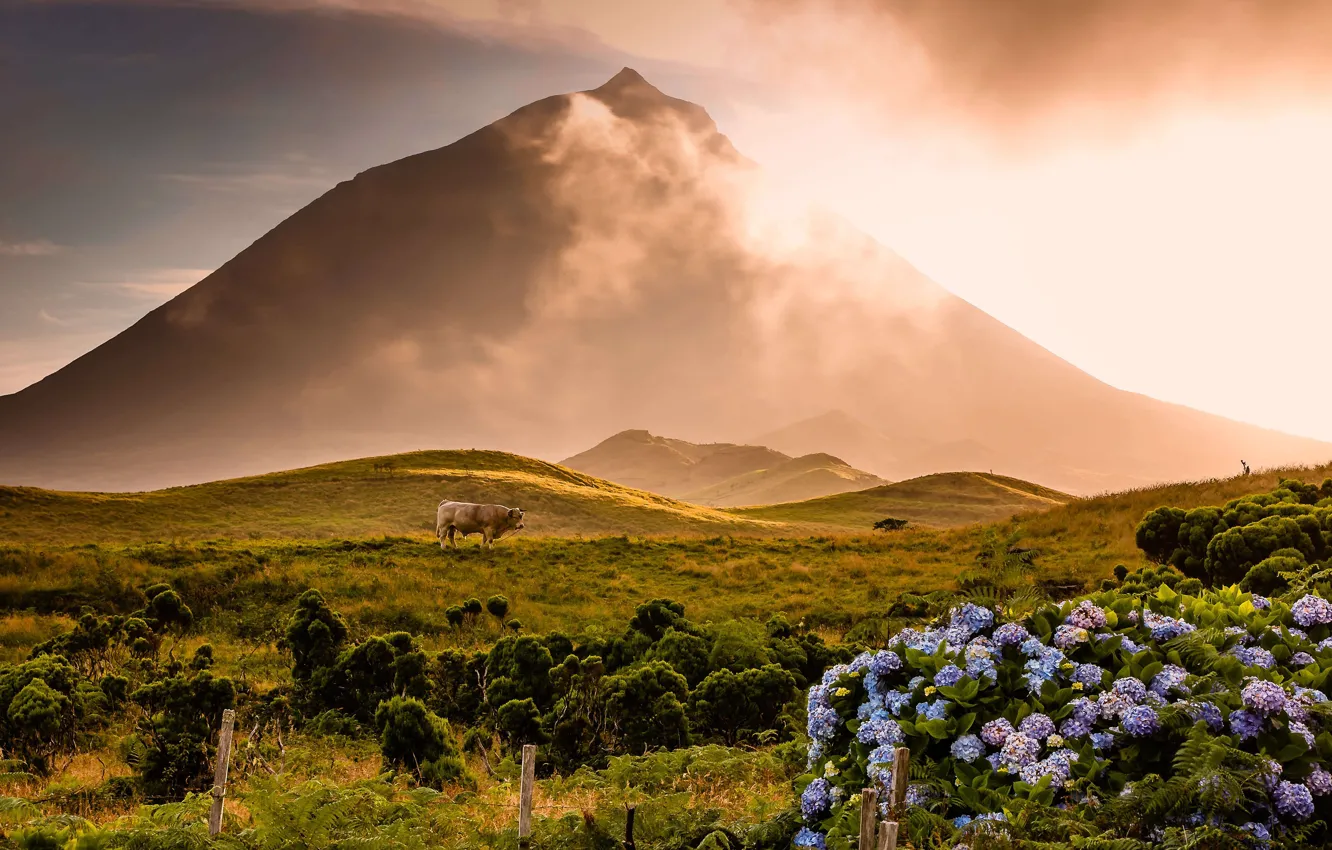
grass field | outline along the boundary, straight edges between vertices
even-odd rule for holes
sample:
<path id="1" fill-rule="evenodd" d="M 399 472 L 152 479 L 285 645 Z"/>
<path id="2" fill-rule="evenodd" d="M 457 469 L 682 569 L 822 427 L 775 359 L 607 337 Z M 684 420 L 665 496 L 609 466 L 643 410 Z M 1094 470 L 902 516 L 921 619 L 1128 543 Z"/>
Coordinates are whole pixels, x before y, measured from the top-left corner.
<path id="1" fill-rule="evenodd" d="M 937 475 L 855 493 L 772 507 L 724 510 L 706 507 L 618 485 L 542 461 L 492 451 L 431 451 L 334 463 L 296 470 L 143 493 L 75 493 L 0 486 L 0 540 L 30 544 L 120 543 L 150 541 L 196 541 L 214 538 L 253 540 L 285 538 L 309 540 L 390 535 L 434 535 L 434 508 L 442 498 L 503 504 L 528 511 L 524 536 L 595 536 L 611 534 L 691 536 L 725 534 L 772 536 L 869 531 L 875 521 L 891 514 L 922 525 L 944 527 L 997 520 L 1022 511 L 1047 508 L 1071 498 L 1025 482 L 970 473 Z M 391 473 L 375 469 L 386 462 L 394 465 Z"/>

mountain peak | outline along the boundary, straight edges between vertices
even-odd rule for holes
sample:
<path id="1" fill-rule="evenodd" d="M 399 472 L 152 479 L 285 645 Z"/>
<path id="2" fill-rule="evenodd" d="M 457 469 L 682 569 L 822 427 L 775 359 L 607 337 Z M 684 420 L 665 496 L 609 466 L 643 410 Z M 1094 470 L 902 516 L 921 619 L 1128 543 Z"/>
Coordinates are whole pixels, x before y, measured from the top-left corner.
<path id="1" fill-rule="evenodd" d="M 595 91 L 603 93 L 637 88 L 648 89 L 660 96 L 665 95 L 653 86 L 637 71 L 626 66 Z"/>

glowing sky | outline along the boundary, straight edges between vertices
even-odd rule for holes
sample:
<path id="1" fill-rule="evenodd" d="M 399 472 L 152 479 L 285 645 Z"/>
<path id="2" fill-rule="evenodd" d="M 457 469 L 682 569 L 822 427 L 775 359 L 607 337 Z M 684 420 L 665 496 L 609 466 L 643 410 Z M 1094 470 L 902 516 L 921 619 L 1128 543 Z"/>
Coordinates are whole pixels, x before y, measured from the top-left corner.
<path id="1" fill-rule="evenodd" d="M 1321 48 L 1332 36 L 1325 4 L 1290 2 L 1270 17 L 1243 1 L 1115 4 L 1116 16 L 1021 19 L 1050 5 L 947 0 L 934 17 L 912 11 L 931 5 L 867 0 L 628 3 L 605 0 L 216 1 L 196 4 L 20 2 L 0 7 L 0 114 L 16 116 L 0 139 L 0 392 L 16 391 L 101 342 L 218 265 L 319 193 L 367 166 L 446 143 L 540 96 L 596 85 L 628 63 L 669 93 L 705 104 L 739 149 L 841 211 L 940 283 L 1071 362 L 1115 386 L 1290 432 L 1332 440 L 1332 397 L 1320 380 L 1332 297 L 1332 97 Z"/>

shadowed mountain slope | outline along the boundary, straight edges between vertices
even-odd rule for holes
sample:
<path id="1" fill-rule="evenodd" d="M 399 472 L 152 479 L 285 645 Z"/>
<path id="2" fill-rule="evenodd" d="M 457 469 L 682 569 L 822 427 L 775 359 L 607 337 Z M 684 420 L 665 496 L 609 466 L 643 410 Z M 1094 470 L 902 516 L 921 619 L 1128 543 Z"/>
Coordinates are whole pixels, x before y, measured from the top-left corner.
<path id="1" fill-rule="evenodd" d="M 783 423 L 802 422 L 807 442 L 762 442 L 788 454 L 830 453 L 890 480 L 966 464 L 1080 493 L 1222 474 L 1245 458 L 1255 467 L 1329 459 L 1332 448 L 1123 392 L 1099 382 L 928 280 L 906 262 L 835 215 L 799 204 L 732 147 L 700 106 L 668 97 L 627 68 L 596 91 L 541 99 L 446 147 L 370 169 L 328 191 L 200 282 L 111 340 L 45 379 L 0 401 L 0 482 L 69 489 L 146 489 L 441 444 L 506 450 L 551 459 L 564 457 L 605 434 L 640 424 L 695 441 L 766 434 Z M 840 410 L 883 456 L 869 465 L 807 420 Z"/>

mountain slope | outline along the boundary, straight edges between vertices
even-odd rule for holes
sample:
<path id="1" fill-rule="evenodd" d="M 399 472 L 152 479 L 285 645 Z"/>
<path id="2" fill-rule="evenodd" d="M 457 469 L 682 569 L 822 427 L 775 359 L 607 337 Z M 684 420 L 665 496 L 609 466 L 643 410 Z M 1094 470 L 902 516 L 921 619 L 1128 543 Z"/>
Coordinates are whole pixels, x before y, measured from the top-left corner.
<path id="1" fill-rule="evenodd" d="M 266 537 L 312 538 L 434 533 L 435 508 L 442 498 L 505 504 L 526 510 L 524 537 L 554 535 L 771 533 L 784 529 L 781 524 L 738 517 L 595 479 L 542 461 L 491 451 L 426 451 L 394 456 L 355 460 L 247 478 L 140 493 L 74 493 L 0 486 L 0 541 L 79 544 L 155 540 Z M 390 472 L 375 469 L 383 463 L 393 464 Z"/>
<path id="2" fill-rule="evenodd" d="M 887 479 L 965 464 L 1084 493 L 1224 473 L 1245 457 L 1255 468 L 1332 458 L 1332 446 L 1266 431 L 1117 390 L 1099 382 L 928 280 L 905 261 L 832 214 L 796 203 L 726 140 L 701 106 L 667 97 L 627 68 L 596 91 L 541 99 L 446 147 L 368 170 L 328 191 L 200 282 L 113 339 L 45 379 L 0 401 L 0 482 L 70 489 L 145 489 L 442 444 L 502 449 L 545 458 L 562 458 L 606 433 L 639 424 L 692 440 L 758 434 L 838 409 L 885 437 L 895 464 L 867 467 Z M 828 451 L 860 467 L 861 458 L 825 442 L 797 452 Z"/>
<path id="3" fill-rule="evenodd" d="M 917 525 L 944 527 L 1002 520 L 1019 513 L 1050 510 L 1074 501 L 1072 496 L 1027 482 L 998 475 L 967 472 L 935 474 L 864 490 L 786 504 L 737 509 L 732 512 L 742 517 L 840 530 L 848 528 L 872 529 L 875 522 L 888 517 L 903 519 Z"/>
<path id="4" fill-rule="evenodd" d="M 854 468 L 838 458 L 821 452 L 791 459 L 769 468 L 751 471 L 683 495 L 683 500 L 699 504 L 721 507 L 770 504 L 808 500 L 845 492 L 862 490 L 887 484 L 881 478 Z"/>

